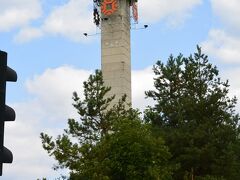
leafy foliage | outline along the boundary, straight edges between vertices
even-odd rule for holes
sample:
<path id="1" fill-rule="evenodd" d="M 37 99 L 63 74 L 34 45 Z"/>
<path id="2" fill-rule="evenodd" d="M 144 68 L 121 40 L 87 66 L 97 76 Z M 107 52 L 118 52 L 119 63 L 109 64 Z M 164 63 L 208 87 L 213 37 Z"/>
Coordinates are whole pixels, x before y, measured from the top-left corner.
<path id="1" fill-rule="evenodd" d="M 56 159 L 58 163 L 55 168 L 66 168 L 70 170 L 70 179 L 138 179 L 142 177 L 148 177 L 153 179 L 160 178 L 168 179 L 171 177 L 172 167 L 167 164 L 170 154 L 167 147 L 164 144 L 162 138 L 155 138 L 151 133 L 149 127 L 141 123 L 138 112 L 125 104 L 126 96 L 119 100 L 118 104 L 111 106 L 110 104 L 114 98 L 106 96 L 110 88 L 103 86 L 102 72 L 96 71 L 95 75 L 91 75 L 86 83 L 84 81 L 84 100 L 80 99 L 76 92 L 73 94 L 74 106 L 77 110 L 80 116 L 80 120 L 68 119 L 68 128 L 64 130 L 63 134 L 58 136 L 55 140 L 47 134 L 41 133 L 41 137 L 44 149 L 52 156 Z"/>
<path id="2" fill-rule="evenodd" d="M 82 168 L 82 172 L 75 176 L 81 179 L 114 179 L 118 180 L 127 179 L 135 180 L 142 179 L 171 179 L 171 176 L 173 167 L 168 164 L 168 159 L 170 158 L 170 154 L 167 147 L 164 144 L 162 138 L 154 138 L 151 133 L 149 126 L 144 125 L 138 120 L 133 120 L 123 119 L 120 121 L 116 121 L 113 125 L 113 133 L 106 136 L 92 149 L 91 154 L 87 161 Z"/>
<path id="3" fill-rule="evenodd" d="M 219 70 L 208 62 L 208 57 L 201 52 L 201 48 L 197 46 L 197 53 L 187 58 L 183 57 L 181 54 L 177 57 L 170 56 L 166 65 L 159 61 L 153 68 L 156 77 L 154 81 L 155 90 L 146 92 L 147 97 L 154 99 L 157 104 L 153 107 L 149 107 L 145 112 L 145 121 L 151 123 L 157 136 L 163 136 L 173 156 L 171 160 L 181 166 L 174 176 L 175 179 L 183 179 L 183 177 L 205 177 L 213 176 L 219 179 L 221 177 L 225 179 L 240 179 L 240 169 L 239 123 L 239 115 L 235 113 L 234 109 L 237 102 L 236 97 L 232 99 L 228 97 L 229 86 L 228 81 L 222 82 L 218 76 Z"/>

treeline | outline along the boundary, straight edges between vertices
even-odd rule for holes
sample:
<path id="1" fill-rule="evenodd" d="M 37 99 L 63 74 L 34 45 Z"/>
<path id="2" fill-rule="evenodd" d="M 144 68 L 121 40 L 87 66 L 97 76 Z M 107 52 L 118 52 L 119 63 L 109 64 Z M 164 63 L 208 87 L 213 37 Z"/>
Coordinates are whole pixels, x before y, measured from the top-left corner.
<path id="1" fill-rule="evenodd" d="M 96 71 L 84 84 L 84 98 L 80 99 L 77 93 L 73 92 L 73 105 L 79 114 L 79 119 L 68 119 L 68 128 L 60 135 L 55 138 L 41 132 L 43 147 L 57 162 L 54 169 L 67 168 L 70 172 L 69 176 L 65 179 L 82 180 L 138 180 L 143 179 L 152 180 L 240 180 L 240 154 L 239 115 L 234 111 L 238 99 L 229 97 L 229 83 L 221 80 L 218 69 L 209 62 L 207 56 L 201 52 L 201 48 L 197 46 L 197 52 L 187 58 L 180 55 L 176 57 L 170 56 L 166 64 L 159 61 L 154 65 L 153 70 L 155 74 L 154 81 L 155 90 L 145 92 L 147 98 L 152 98 L 156 104 L 151 107 L 147 107 L 141 116 L 138 110 L 131 108 L 127 105 L 125 96 L 114 106 L 110 105 L 114 97 L 105 96 L 111 90 L 104 85 L 101 71 Z"/>

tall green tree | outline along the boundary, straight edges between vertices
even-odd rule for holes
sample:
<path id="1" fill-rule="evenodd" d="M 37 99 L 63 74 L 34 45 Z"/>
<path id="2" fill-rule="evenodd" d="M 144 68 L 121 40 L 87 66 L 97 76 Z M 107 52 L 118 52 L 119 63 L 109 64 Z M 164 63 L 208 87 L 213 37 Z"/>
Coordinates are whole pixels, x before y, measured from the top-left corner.
<path id="1" fill-rule="evenodd" d="M 171 178 L 172 167 L 168 163 L 170 155 L 166 146 L 161 138 L 155 138 L 152 134 L 148 126 L 144 125 L 140 119 L 138 111 L 126 106 L 126 96 L 123 96 L 115 106 L 110 105 L 115 96 L 111 97 L 105 95 L 111 90 L 103 85 L 103 80 L 101 71 L 96 71 L 95 75 L 90 75 L 88 81 L 84 82 L 84 98 L 80 99 L 77 93 L 73 93 L 74 106 L 78 112 L 80 119 L 68 119 L 68 128 L 64 130 L 63 134 L 59 136 L 55 139 L 47 134 L 41 133 L 43 148 L 47 151 L 49 155 L 55 158 L 57 162 L 56 169 L 61 168 L 66 168 L 70 170 L 70 179 L 95 179 L 99 180 L 104 179 L 137 179 L 145 177 L 152 179 L 163 178 L 167 179 Z"/>
<path id="2" fill-rule="evenodd" d="M 146 92 L 146 96 L 155 100 L 155 105 L 148 108 L 145 112 L 145 120 L 152 124 L 155 134 L 164 137 L 167 146 L 169 147 L 172 154 L 172 161 L 179 164 L 181 166 L 174 175 L 174 179 L 181 179 L 204 178 L 208 179 L 212 177 L 227 179 L 232 180 L 240 179 L 240 155 L 239 116 L 235 111 L 235 106 L 237 102 L 236 97 L 232 98 L 228 97 L 229 87 L 228 81 L 224 82 L 220 80 L 218 69 L 209 62 L 207 56 L 201 52 L 201 48 L 197 46 L 197 53 L 186 58 L 181 55 L 176 57 L 170 56 L 166 64 L 158 61 L 153 68 L 155 75 L 154 82 L 155 90 Z"/>

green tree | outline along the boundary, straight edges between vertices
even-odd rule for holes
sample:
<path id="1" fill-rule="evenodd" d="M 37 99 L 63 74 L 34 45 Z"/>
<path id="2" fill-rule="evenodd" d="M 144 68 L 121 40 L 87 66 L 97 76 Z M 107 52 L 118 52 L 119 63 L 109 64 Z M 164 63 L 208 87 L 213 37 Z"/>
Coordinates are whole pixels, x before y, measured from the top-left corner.
<path id="1" fill-rule="evenodd" d="M 166 180 L 171 179 L 173 167 L 169 163 L 170 154 L 162 139 L 153 137 L 150 127 L 143 124 L 137 119 L 121 119 L 121 121 L 117 121 L 113 123 L 113 132 L 104 137 L 91 151 L 91 156 L 88 157 L 86 162 L 83 164 L 81 173 L 75 174 L 76 179 L 94 179 L 98 180 L 101 179 L 122 180 L 126 179 L 133 180 L 145 179 L 149 180 L 154 179 L 152 180 L 162 179 Z"/>
<path id="2" fill-rule="evenodd" d="M 240 179 L 240 170 L 239 121 L 239 116 L 234 109 L 237 102 L 236 97 L 232 98 L 228 98 L 229 86 L 228 81 L 224 82 L 219 78 L 217 68 L 208 62 L 208 57 L 201 52 L 201 48 L 197 46 L 197 52 L 192 56 L 185 58 L 181 54 L 177 57 L 170 56 L 166 65 L 159 61 L 156 64 L 153 68 L 155 75 L 154 82 L 155 90 L 146 92 L 146 96 L 153 99 L 156 103 L 153 107 L 149 107 L 145 112 L 145 120 L 152 124 L 155 134 L 164 137 L 166 144 L 169 148 L 172 155 L 172 161 L 180 164 L 180 167 L 174 175 L 174 179 L 183 179 L 183 177 L 190 179 L 194 178 L 209 179 L 224 179 L 235 180 Z"/>
<path id="3" fill-rule="evenodd" d="M 171 177 L 171 166 L 167 165 L 170 154 L 160 138 L 154 138 L 151 134 L 149 127 L 141 123 L 139 116 L 139 112 L 129 107 L 125 107 L 126 103 L 126 96 L 119 100 L 118 104 L 111 106 L 110 104 L 114 98 L 106 96 L 111 88 L 105 87 L 104 88 L 102 74 L 100 71 L 96 71 L 95 75 L 90 75 L 88 81 L 84 82 L 84 100 L 80 99 L 76 92 L 73 95 L 74 105 L 80 116 L 80 120 L 68 119 L 68 128 L 64 130 L 63 134 L 59 136 L 55 139 L 47 134 L 41 133 L 43 148 L 47 151 L 49 155 L 54 157 L 57 161 L 56 169 L 61 168 L 66 168 L 70 170 L 70 179 L 136 179 L 148 176 L 153 178 L 157 177 L 166 179 Z"/>

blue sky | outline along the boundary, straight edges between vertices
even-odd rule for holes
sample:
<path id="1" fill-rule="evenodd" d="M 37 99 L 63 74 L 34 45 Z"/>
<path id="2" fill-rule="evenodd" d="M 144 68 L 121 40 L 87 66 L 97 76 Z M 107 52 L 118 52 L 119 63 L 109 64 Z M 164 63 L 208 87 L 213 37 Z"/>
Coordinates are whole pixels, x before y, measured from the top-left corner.
<path id="1" fill-rule="evenodd" d="M 0 49 L 8 52 L 8 65 L 16 70 L 19 78 L 17 83 L 8 83 L 7 90 L 7 102 L 16 109 L 17 117 L 15 122 L 6 123 L 5 145 L 14 152 L 14 162 L 10 165 L 4 165 L 4 174 L 3 179 L 29 180 L 44 177 L 51 179 L 58 176 L 60 172 L 54 172 L 51 168 L 54 162 L 42 149 L 39 137 L 39 133 L 43 131 L 55 135 L 59 134 L 66 125 L 67 119 L 71 117 L 78 117 L 71 105 L 72 92 L 76 90 L 82 95 L 82 83 L 95 69 L 99 69 L 101 62 L 100 35 L 92 36 L 87 38 L 83 36 L 84 31 L 92 35 L 98 32 L 92 21 L 92 0 L 0 0 Z M 201 45 L 204 52 L 209 55 L 211 63 L 215 64 L 220 70 L 220 74 L 223 79 L 229 79 L 231 87 L 230 96 L 235 95 L 240 98 L 240 82 L 238 78 L 240 74 L 240 21 L 239 0 L 139 0 L 139 23 L 136 28 L 141 28 L 144 24 L 148 24 L 149 28 L 142 30 L 131 30 L 132 65 L 132 84 L 133 106 L 142 109 L 153 102 L 144 99 L 144 91 L 153 88 L 152 81 L 153 75 L 151 69 L 152 65 L 158 60 L 166 61 L 170 54 L 177 55 L 181 53 L 187 56 L 195 51 L 197 44 Z M 239 105 L 236 110 L 240 110 Z"/>

